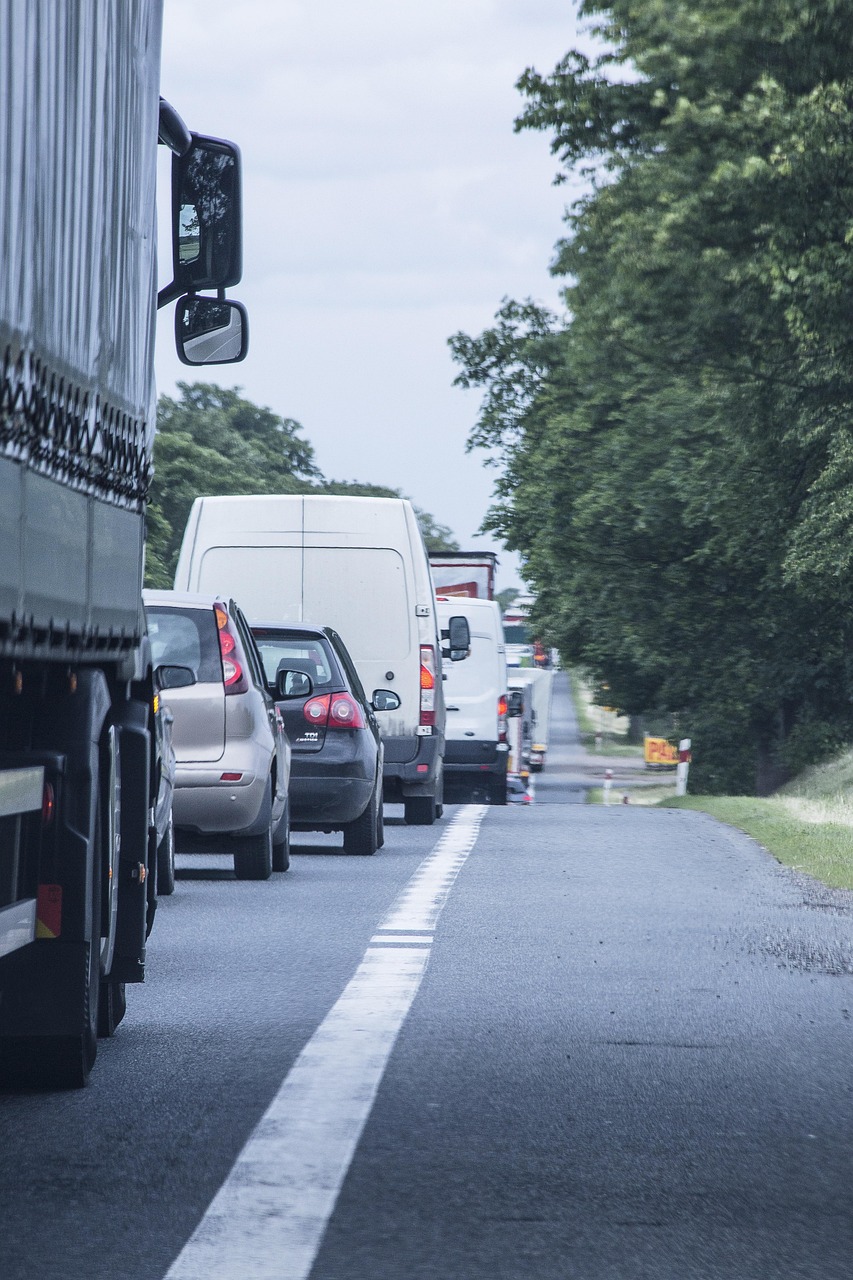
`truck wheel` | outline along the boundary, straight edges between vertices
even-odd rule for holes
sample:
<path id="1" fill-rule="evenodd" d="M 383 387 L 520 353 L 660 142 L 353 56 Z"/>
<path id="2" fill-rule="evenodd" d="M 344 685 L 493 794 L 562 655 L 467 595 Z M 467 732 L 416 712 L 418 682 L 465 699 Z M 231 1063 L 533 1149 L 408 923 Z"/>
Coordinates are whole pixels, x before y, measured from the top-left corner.
<path id="1" fill-rule="evenodd" d="M 289 800 L 280 821 L 279 826 L 273 841 L 273 872 L 286 872 L 290 866 L 290 827 Z"/>
<path id="2" fill-rule="evenodd" d="M 437 808 L 434 796 L 404 797 L 404 817 L 407 825 L 432 825 L 436 819 L 437 813 Z"/>
<path id="3" fill-rule="evenodd" d="M 491 804 L 496 805 L 507 805 L 507 783 L 505 777 L 500 777 L 492 780 L 489 790 L 489 799 Z"/>
<path id="4" fill-rule="evenodd" d="M 344 852 L 352 855 L 369 856 L 374 854 L 378 847 L 377 799 L 381 808 L 381 790 L 376 786 L 369 802 L 361 816 L 343 827 L 343 844 Z"/>
<path id="5" fill-rule="evenodd" d="M 234 852 L 234 869 L 236 878 L 240 880 L 266 880 L 270 878 L 273 870 L 273 849 L 271 828 L 267 828 L 261 835 L 238 837 L 238 846 Z"/>
<path id="6" fill-rule="evenodd" d="M 173 820 L 170 814 L 167 830 L 157 847 L 156 861 L 157 865 L 157 896 L 170 896 L 175 890 L 175 841 Z"/>

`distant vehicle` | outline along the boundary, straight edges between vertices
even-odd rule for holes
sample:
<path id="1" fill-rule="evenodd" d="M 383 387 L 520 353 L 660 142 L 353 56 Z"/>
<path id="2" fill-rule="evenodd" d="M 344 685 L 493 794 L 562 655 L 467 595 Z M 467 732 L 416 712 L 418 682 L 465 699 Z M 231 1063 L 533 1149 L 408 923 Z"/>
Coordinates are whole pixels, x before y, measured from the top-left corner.
<path id="1" fill-rule="evenodd" d="M 495 579 L 498 557 L 494 552 L 471 552 L 453 551 L 449 552 L 433 552 L 429 554 L 430 567 L 437 595 L 453 598 L 463 597 L 493 600 L 495 595 Z"/>
<path id="2" fill-rule="evenodd" d="M 526 787 L 530 772 L 530 758 L 533 739 L 534 713 L 533 708 L 531 671 L 510 670 L 508 677 L 509 722 L 508 735 L 510 745 L 508 768 L 510 791 L 521 778 Z"/>
<path id="3" fill-rule="evenodd" d="M 251 620 L 303 621 L 333 628 L 344 639 L 365 689 L 387 688 L 399 695 L 400 707 L 382 716 L 384 798 L 404 804 L 406 823 L 430 825 L 442 813 L 445 736 L 445 712 L 435 595 L 423 540 L 412 505 L 408 500 L 328 495 L 290 496 L 200 497 L 194 502 L 185 531 L 175 578 L 176 589 L 193 591 L 224 590 L 238 594 Z M 460 642 L 457 658 L 468 651 Z"/>
<path id="4" fill-rule="evenodd" d="M 237 879 L 268 879 L 273 870 L 285 871 L 289 864 L 289 819 L 288 792 L 291 753 L 280 713 L 268 690 L 263 666 L 249 627 L 235 602 L 211 595 L 192 595 L 166 591 L 145 591 L 144 598 L 152 652 L 161 687 L 161 698 L 174 717 L 173 739 L 177 762 L 173 808 L 175 827 L 198 836 L 229 836 Z"/>
<path id="5" fill-rule="evenodd" d="M 530 679 L 532 712 L 532 726 L 529 762 L 531 772 L 540 772 L 545 764 L 549 739 L 551 706 L 554 676 L 553 669 L 538 667 L 524 673 Z"/>
<path id="6" fill-rule="evenodd" d="M 470 654 L 466 661 L 453 664 L 446 662 L 444 670 L 447 717 L 445 768 L 447 778 L 465 782 L 474 790 L 486 792 L 491 803 L 505 804 L 508 751 L 507 722 L 507 671 L 503 630 L 500 608 L 496 601 L 475 598 L 450 600 L 438 597 L 439 622 L 442 627 L 448 626 L 451 615 L 460 614 L 468 620 L 470 635 Z"/>
<path id="7" fill-rule="evenodd" d="M 384 844 L 382 746 L 376 712 L 387 713 L 399 707 L 399 699 L 393 691 L 378 689 L 368 699 L 344 642 L 333 629 L 304 625 L 252 624 L 271 694 L 278 699 L 279 672 L 302 672 L 311 682 L 304 692 L 279 704 L 292 750 L 290 784 L 291 830 L 342 830 L 345 853 L 371 855 Z"/>

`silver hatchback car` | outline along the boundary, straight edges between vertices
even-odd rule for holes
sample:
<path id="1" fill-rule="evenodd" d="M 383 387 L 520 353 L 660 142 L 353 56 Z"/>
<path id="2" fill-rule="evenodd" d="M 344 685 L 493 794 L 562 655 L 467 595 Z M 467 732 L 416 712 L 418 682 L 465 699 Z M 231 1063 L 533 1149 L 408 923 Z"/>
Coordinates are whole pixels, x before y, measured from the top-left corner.
<path id="1" fill-rule="evenodd" d="M 173 715 L 172 737 L 176 758 L 173 810 L 175 828 L 198 835 L 228 837 L 233 849 L 235 875 L 240 879 L 267 879 L 273 870 L 288 869 L 290 827 L 288 797 L 291 751 L 280 713 L 267 687 L 263 666 L 252 634 L 236 602 L 213 596 L 163 591 L 144 591 L 143 596 L 152 651 L 162 699 Z"/>

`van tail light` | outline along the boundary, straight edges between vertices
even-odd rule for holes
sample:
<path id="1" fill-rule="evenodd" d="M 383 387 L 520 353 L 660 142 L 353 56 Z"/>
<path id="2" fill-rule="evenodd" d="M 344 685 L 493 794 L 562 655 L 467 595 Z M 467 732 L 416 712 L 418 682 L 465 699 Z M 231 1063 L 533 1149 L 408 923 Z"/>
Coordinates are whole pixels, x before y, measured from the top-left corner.
<path id="1" fill-rule="evenodd" d="M 248 692 L 248 681 L 239 657 L 239 652 L 235 636 L 229 625 L 227 611 L 221 605 L 215 605 L 214 610 L 216 618 L 223 669 L 225 692 L 226 696 Z"/>
<path id="2" fill-rule="evenodd" d="M 434 647 L 429 645 L 420 645 L 420 714 L 419 721 L 420 725 L 435 725 L 435 720 L 436 660 Z"/>
<path id="3" fill-rule="evenodd" d="M 365 723 L 361 708 L 348 692 L 315 696 L 307 700 L 303 707 L 303 715 L 305 720 L 314 727 L 329 728 L 365 728 Z"/>
<path id="4" fill-rule="evenodd" d="M 508 740 L 507 733 L 507 722 L 508 700 L 506 695 L 501 695 L 498 699 L 498 742 L 506 744 Z"/>

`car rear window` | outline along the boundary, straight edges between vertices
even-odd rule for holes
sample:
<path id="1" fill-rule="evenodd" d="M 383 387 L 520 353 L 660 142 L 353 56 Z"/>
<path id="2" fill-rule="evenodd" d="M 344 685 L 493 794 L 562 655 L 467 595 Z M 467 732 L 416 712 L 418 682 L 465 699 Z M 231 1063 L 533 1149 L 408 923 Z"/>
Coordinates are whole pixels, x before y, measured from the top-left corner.
<path id="1" fill-rule="evenodd" d="M 310 676 L 315 689 L 341 685 L 343 682 L 329 642 L 324 637 L 294 633 L 285 633 L 268 629 L 253 627 L 252 629 L 263 663 L 268 682 L 274 685 L 278 670 L 301 671 Z"/>
<path id="2" fill-rule="evenodd" d="M 221 683 L 223 679 L 221 659 L 214 609 L 147 606 L 146 613 L 154 666 L 175 665 L 190 667 L 199 683 Z"/>

